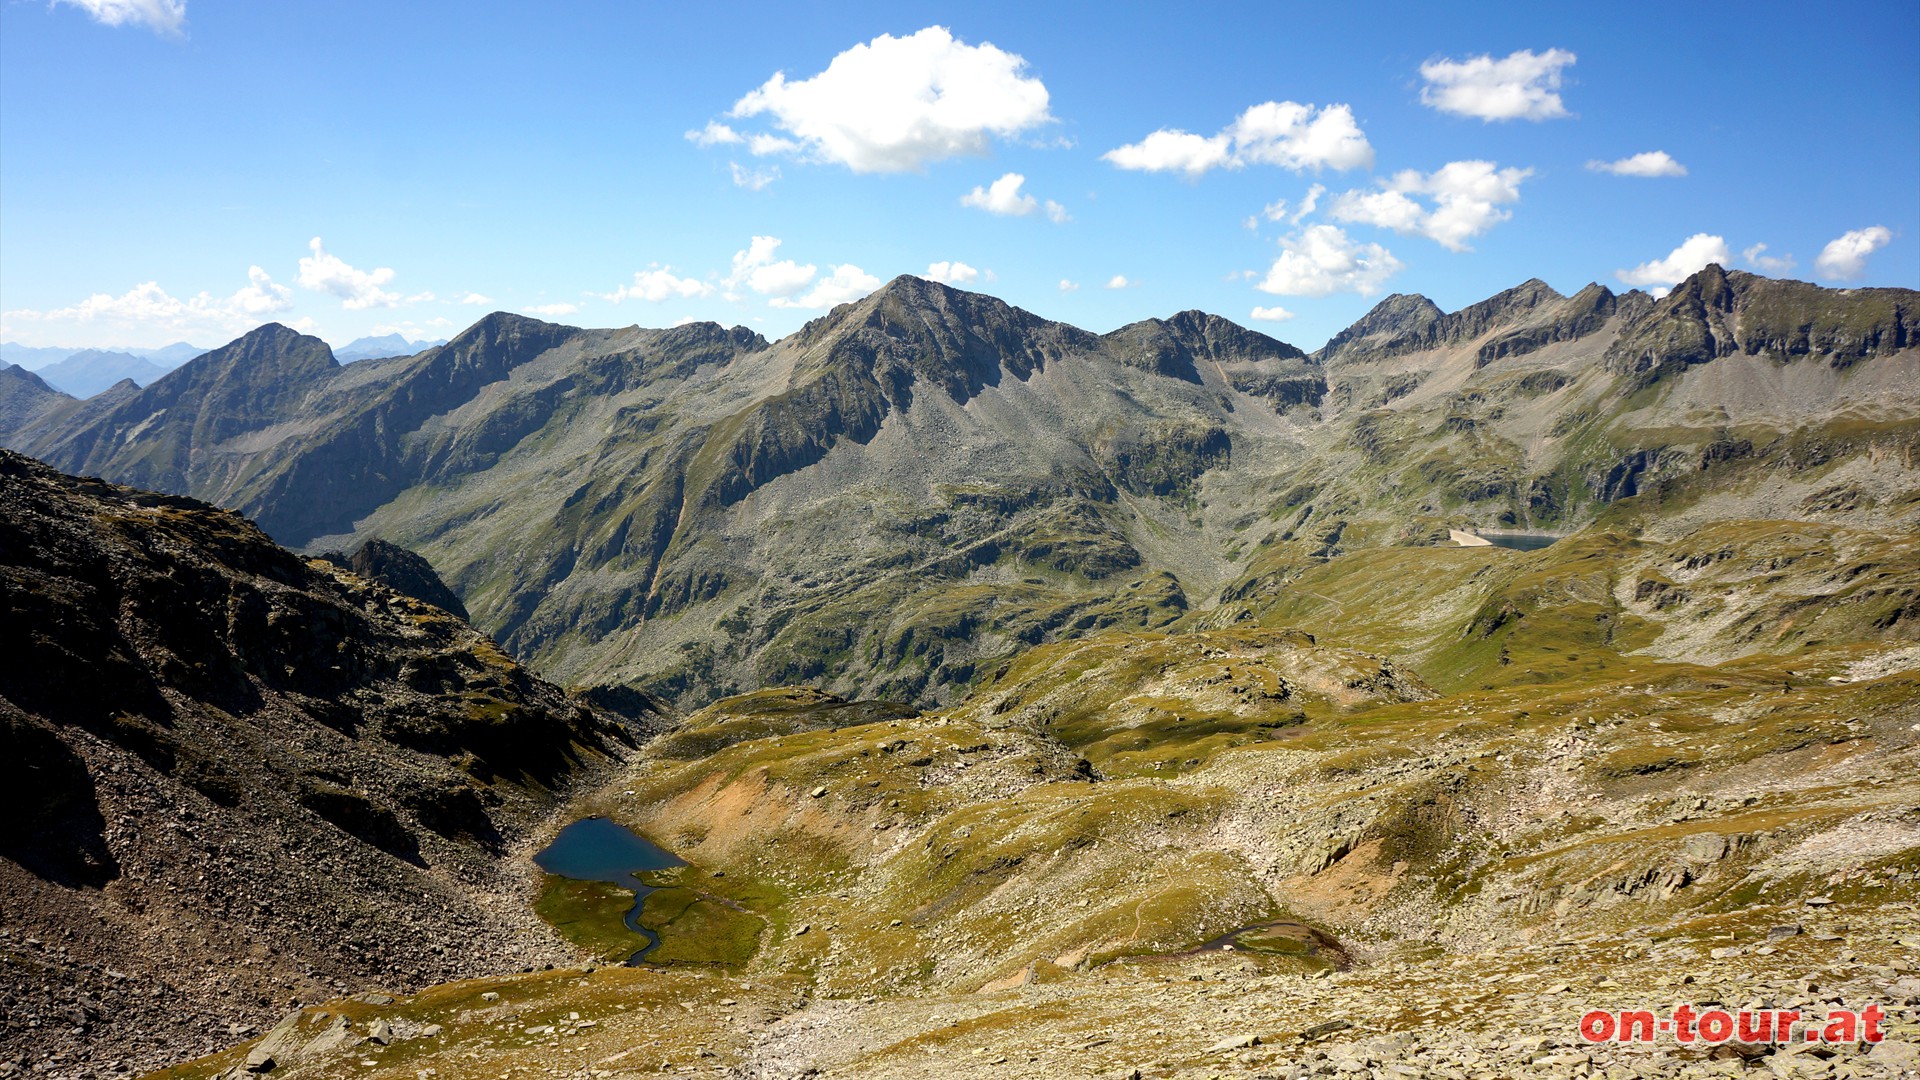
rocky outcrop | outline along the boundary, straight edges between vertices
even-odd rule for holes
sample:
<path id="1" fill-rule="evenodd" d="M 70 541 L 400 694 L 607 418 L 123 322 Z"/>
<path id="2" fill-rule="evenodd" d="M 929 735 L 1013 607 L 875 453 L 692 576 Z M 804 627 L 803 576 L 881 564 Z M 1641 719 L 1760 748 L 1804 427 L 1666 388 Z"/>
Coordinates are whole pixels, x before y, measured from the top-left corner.
<path id="1" fill-rule="evenodd" d="M 460 600 L 445 584 L 427 561 L 412 551 L 378 539 L 370 539 L 349 555 L 326 553 L 322 557 L 363 577 L 387 586 L 402 594 L 435 606 L 465 621 L 469 615 Z"/>
<path id="2" fill-rule="evenodd" d="M 373 581 L 282 550 L 241 517 L 195 501 L 68 477 L 23 456 L 0 451 L 0 713 L 7 749 L 0 767 L 0 905 L 7 910 L 8 961 L 0 966 L 0 1052 L 66 1047 L 65 1069 L 120 1060 L 151 1069 L 226 1042 L 229 1026 L 271 1023 L 290 991 L 309 1000 L 370 984 L 406 988 L 556 957 L 549 940 L 520 913 L 514 877 L 496 858 L 543 819 L 559 794 L 626 752 L 622 725 L 533 676 L 460 620 Z"/>

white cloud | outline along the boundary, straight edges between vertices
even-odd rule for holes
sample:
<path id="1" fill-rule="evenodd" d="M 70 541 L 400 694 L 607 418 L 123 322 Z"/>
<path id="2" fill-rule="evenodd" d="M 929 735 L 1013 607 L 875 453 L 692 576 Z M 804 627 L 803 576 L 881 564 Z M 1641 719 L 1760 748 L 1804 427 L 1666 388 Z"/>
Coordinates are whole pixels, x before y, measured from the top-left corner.
<path id="1" fill-rule="evenodd" d="M 687 131 L 684 137 L 699 146 L 706 147 L 727 144 L 738 144 L 744 141 L 742 136 L 728 125 L 715 121 L 709 121 L 704 128 Z"/>
<path id="2" fill-rule="evenodd" d="M 1574 64 L 1577 58 L 1572 52 L 1555 48 L 1538 54 L 1526 49 L 1497 60 L 1485 54 L 1462 61 L 1443 59 L 1421 64 L 1420 73 L 1427 83 L 1420 94 L 1423 103 L 1444 112 L 1480 118 L 1484 121 L 1523 119 L 1535 121 L 1570 116 L 1558 92 L 1562 81 L 1562 69 Z"/>
<path id="3" fill-rule="evenodd" d="M 467 292 L 455 302 L 462 305 L 484 305 L 493 303 L 493 298 L 474 292 Z"/>
<path id="4" fill-rule="evenodd" d="M 1059 290 L 1063 293 L 1077 292 L 1080 288 L 1080 284 L 1069 279 L 1061 279 L 1058 285 Z"/>
<path id="5" fill-rule="evenodd" d="M 109 26 L 144 25 L 159 33 L 177 36 L 182 32 L 186 17 L 186 0 L 54 0 L 55 3 L 64 3 L 83 9 L 96 21 Z"/>
<path id="6" fill-rule="evenodd" d="M 1467 240 L 1510 218 L 1512 212 L 1499 207 L 1519 200 L 1519 185 L 1531 175 L 1531 169 L 1505 168 L 1488 161 L 1460 161 L 1447 164 L 1425 176 L 1415 170 L 1405 170 L 1382 182 L 1383 191 L 1349 191 L 1335 198 L 1328 215 L 1338 221 L 1369 224 L 1401 232 L 1424 234 L 1452 251 L 1468 251 Z M 1431 209 L 1411 196 L 1425 196 L 1432 200 Z"/>
<path id="7" fill-rule="evenodd" d="M 1062 224 L 1072 220 L 1071 216 L 1063 205 L 1050 199 L 1044 201 L 1044 209 L 1049 220 L 1056 224 Z"/>
<path id="8" fill-rule="evenodd" d="M 1230 128 L 1237 160 L 1250 163 L 1271 164 L 1297 171 L 1330 167 L 1340 171 L 1374 165 L 1374 151 L 1358 126 L 1348 104 L 1329 105 L 1316 111 L 1312 105 L 1271 101 L 1246 109 Z"/>
<path id="9" fill-rule="evenodd" d="M 715 291 L 712 285 L 692 278 L 678 277 L 671 272 L 671 267 L 655 266 L 635 273 L 633 282 L 619 287 L 611 293 L 601 294 L 602 298 L 613 302 L 634 299 L 657 303 L 674 298 L 689 299 L 709 296 Z"/>
<path id="10" fill-rule="evenodd" d="M 1653 178 L 1658 177 L 1683 177 L 1688 175 L 1688 170 L 1663 150 L 1644 152 L 1610 162 L 1596 160 L 1588 162 L 1587 169 L 1622 176 Z"/>
<path id="11" fill-rule="evenodd" d="M 985 154 L 993 136 L 1006 138 L 1051 122 L 1048 91 L 1039 79 L 1026 75 L 1026 60 L 990 44 L 968 45 L 954 38 L 946 28 L 935 25 L 903 38 L 885 34 L 836 55 L 823 73 L 793 82 L 780 72 L 735 103 L 730 115 L 738 119 L 763 116 L 792 139 L 772 139 L 754 147 L 754 153 L 792 153 L 845 166 L 859 173 L 912 171 L 953 156 Z"/>
<path id="12" fill-rule="evenodd" d="M 1876 225 L 1868 228 L 1850 231 L 1828 243 L 1815 261 L 1816 270 L 1825 277 L 1844 280 L 1858 278 L 1864 274 L 1866 258 L 1873 252 L 1889 243 L 1893 235 L 1889 228 Z"/>
<path id="13" fill-rule="evenodd" d="M 558 302 L 548 304 L 523 307 L 521 310 L 526 313 L 548 317 L 556 317 L 574 314 L 580 310 L 580 305 L 572 303 Z"/>
<path id="14" fill-rule="evenodd" d="M 761 295 L 784 298 L 804 288 L 816 276 L 817 268 L 812 264 L 800 265 L 791 260 L 774 261 L 773 256 L 783 241 L 771 236 L 753 236 L 748 249 L 735 253 L 732 258 L 732 271 L 724 283 L 730 288 L 745 287 Z"/>
<path id="15" fill-rule="evenodd" d="M 736 162 L 728 162 L 733 183 L 737 186 L 754 191 L 761 191 L 780 178 L 781 174 L 779 168 L 771 166 L 765 169 L 750 169 L 744 168 Z"/>
<path id="16" fill-rule="evenodd" d="M 967 264 L 958 260 L 932 262 L 923 277 L 933 281 L 951 285 L 974 283 L 980 279 L 982 272 Z"/>
<path id="17" fill-rule="evenodd" d="M 801 149 L 801 144 L 790 139 L 763 133 L 753 134 L 747 141 L 748 149 L 753 156 L 772 156 L 798 153 Z"/>
<path id="18" fill-rule="evenodd" d="M 1358 126 L 1348 105 L 1336 104 L 1317 109 L 1309 104 L 1270 101 L 1245 109 L 1232 124 L 1211 137 L 1174 129 L 1155 130 L 1138 143 L 1123 145 L 1101 156 L 1121 169 L 1157 172 L 1178 171 L 1193 179 L 1214 168 L 1238 168 L 1250 164 L 1273 164 L 1296 171 L 1372 167 L 1375 152 Z"/>
<path id="19" fill-rule="evenodd" d="M 1742 256 L 1745 262 L 1750 266 L 1769 274 L 1784 274 L 1794 269 L 1796 261 L 1791 255 L 1779 256 L 1765 255 L 1768 245 L 1762 243 L 1743 249 Z"/>
<path id="20" fill-rule="evenodd" d="M 258 266 L 250 266 L 248 272 L 250 284 L 236 292 L 227 302 L 228 307 L 241 314 L 253 317 L 279 313 L 292 307 L 292 293 L 290 288 L 273 282 L 265 270 Z"/>
<path id="21" fill-rule="evenodd" d="M 1114 290 L 1127 288 L 1138 284 L 1138 282 L 1129 280 L 1126 276 L 1117 274 L 1108 280 L 1103 287 Z"/>
<path id="22" fill-rule="evenodd" d="M 1007 216 L 1025 216 L 1039 210 L 1039 200 L 1030 194 L 1023 194 L 1020 190 L 1026 180 L 1023 174 L 1008 172 L 987 187 L 977 186 L 960 199 L 961 205 Z"/>
<path id="23" fill-rule="evenodd" d="M 357 270 L 336 256 L 325 252 L 321 237 L 314 237 L 309 245 L 313 255 L 299 259 L 298 284 L 310 290 L 329 293 L 341 299 L 345 308 L 351 310 L 393 306 L 400 302 L 400 295 L 380 288 L 394 279 L 395 270 L 383 267 L 370 271 Z"/>
<path id="24" fill-rule="evenodd" d="M 1213 168 L 1231 165 L 1232 159 L 1230 138 L 1225 134 L 1207 137 L 1175 129 L 1161 129 L 1151 133 L 1138 143 L 1121 146 L 1102 155 L 1103 159 L 1122 169 L 1155 172 L 1178 171 L 1186 173 L 1192 179 Z"/>
<path id="25" fill-rule="evenodd" d="M 775 297 L 769 301 L 770 306 L 782 308 L 824 309 L 862 298 L 880 286 L 880 280 L 850 263 L 833 267 L 829 276 L 820 280 L 809 293 L 798 297 Z"/>
<path id="26" fill-rule="evenodd" d="M 1251 318 L 1260 321 L 1285 321 L 1295 317 L 1295 313 L 1278 306 L 1255 306 L 1251 312 Z"/>
<path id="27" fill-rule="evenodd" d="M 1378 292 L 1385 281 L 1403 266 L 1389 251 L 1377 243 L 1361 244 L 1351 241 L 1340 227 L 1315 224 L 1281 241 L 1282 253 L 1256 288 L 1268 294 L 1317 297 L 1350 291 L 1366 297 Z"/>
<path id="28" fill-rule="evenodd" d="M 1731 254 L 1723 237 L 1699 232 L 1690 237 L 1664 258 L 1645 262 L 1631 269 L 1616 271 L 1616 277 L 1628 285 L 1652 287 L 1651 291 L 1656 297 L 1666 295 L 1672 285 L 1679 283 L 1710 264 L 1717 263 L 1725 267 L 1731 260 Z"/>
<path id="29" fill-rule="evenodd" d="M 68 307 L 49 310 L 17 309 L 0 313 L 0 333 L 29 344 L 78 330 L 99 341 L 111 340 L 127 346 L 159 345 L 184 338 L 206 340 L 240 333 L 292 308 L 292 290 L 274 282 L 262 268 L 253 265 L 248 271 L 249 284 L 223 299 L 205 291 L 185 299 L 173 297 L 154 281 L 145 282 L 120 295 L 99 293 Z M 293 322 L 296 329 L 311 327 L 311 321 L 303 319 Z"/>
<path id="30" fill-rule="evenodd" d="M 1247 228 L 1257 230 L 1261 217 L 1269 222 L 1297 224 L 1317 208 L 1319 200 L 1326 190 L 1325 186 L 1317 183 L 1311 186 L 1297 205 L 1289 212 L 1288 200 L 1280 199 L 1263 207 L 1259 216 L 1250 216 L 1245 223 Z"/>

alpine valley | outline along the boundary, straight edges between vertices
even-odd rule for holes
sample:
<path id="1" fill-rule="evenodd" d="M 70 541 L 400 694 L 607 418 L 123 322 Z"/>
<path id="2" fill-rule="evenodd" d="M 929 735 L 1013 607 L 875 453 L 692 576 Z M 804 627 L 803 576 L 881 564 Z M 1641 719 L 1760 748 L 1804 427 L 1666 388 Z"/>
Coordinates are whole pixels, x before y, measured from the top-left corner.
<path id="1" fill-rule="evenodd" d="M 415 354 L 341 363 L 321 340 L 269 324 L 152 380 L 74 399 L 17 365 L 0 372 L 0 717 L 8 731 L 0 838 L 0 1074 L 329 1077 L 722 1076 L 1916 1076 L 1920 1061 L 1920 292 L 1828 288 L 1707 267 L 1661 297 L 1527 282 L 1457 312 L 1395 294 L 1314 354 L 1195 310 L 1095 334 L 924 279 L 904 276 L 772 343 L 743 327 L 577 329 L 499 312 Z M 1842 1045 L 1582 1043 L 1580 1015 L 1678 1002 L 1885 1009 L 1884 1042 Z M 632 889 L 541 874 L 530 856 L 586 815 L 623 823 L 685 862 L 648 873 L 636 917 L 659 941 L 633 966 Z"/>

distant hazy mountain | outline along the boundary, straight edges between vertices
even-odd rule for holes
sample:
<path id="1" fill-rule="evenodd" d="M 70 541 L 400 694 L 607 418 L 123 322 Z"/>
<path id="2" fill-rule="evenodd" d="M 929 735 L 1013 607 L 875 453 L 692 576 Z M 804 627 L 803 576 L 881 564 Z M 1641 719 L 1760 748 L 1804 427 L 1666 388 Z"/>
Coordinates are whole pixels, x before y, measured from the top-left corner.
<path id="1" fill-rule="evenodd" d="M 992 299 L 906 276 L 772 344 L 743 327 L 583 330 L 496 312 L 440 347 L 343 372 L 323 341 L 269 325 L 110 405 L 22 399 L 28 421 L 0 439 L 69 471 L 193 495 L 247 512 L 284 543 L 346 550 L 377 536 L 425 555 L 482 626 L 555 679 L 642 684 L 689 705 L 753 686 L 818 679 L 832 692 L 944 703 L 1023 648 L 1100 629 L 1155 629 L 1191 613 L 1255 600 L 1304 565 L 1348 552 L 1444 542 L 1450 528 L 1572 530 L 1624 499 L 1648 493 L 1703 520 L 1796 516 L 1866 528 L 1920 527 L 1911 445 L 1920 434 L 1917 294 L 1895 289 L 1834 290 L 1709 267 L 1660 300 L 1592 285 L 1568 297 L 1535 280 L 1449 315 L 1422 297 L 1392 296 L 1315 356 L 1203 312 L 1146 320 L 1100 336 Z"/>
<path id="2" fill-rule="evenodd" d="M 180 342 L 157 348 L 113 347 L 105 349 L 89 349 L 68 346 L 50 347 L 33 347 L 11 342 L 0 343 L 0 364 L 16 364 L 28 370 L 38 370 L 68 359 L 82 352 L 110 352 L 128 355 L 155 363 L 161 370 L 169 370 L 209 350 L 184 342 Z"/>
<path id="3" fill-rule="evenodd" d="M 49 387 L 77 398 L 90 398 L 123 380 L 130 380 L 141 386 L 148 385 L 172 369 L 172 365 L 165 366 L 131 353 L 90 349 L 77 352 L 63 360 L 37 369 L 36 373 Z"/>
<path id="4" fill-rule="evenodd" d="M 184 342 L 177 342 L 158 348 L 128 348 L 117 350 L 150 360 L 167 369 L 171 369 L 208 351 L 207 348 Z"/>
<path id="5" fill-rule="evenodd" d="M 0 363 L 17 365 L 27 370 L 34 370 L 65 359 L 80 350 L 66 347 L 33 347 L 11 342 L 0 343 Z"/>
<path id="6" fill-rule="evenodd" d="M 413 355 L 425 349 L 446 343 L 444 339 L 411 341 L 397 333 L 381 336 L 360 338 L 334 351 L 335 358 L 344 364 L 366 359 Z"/>

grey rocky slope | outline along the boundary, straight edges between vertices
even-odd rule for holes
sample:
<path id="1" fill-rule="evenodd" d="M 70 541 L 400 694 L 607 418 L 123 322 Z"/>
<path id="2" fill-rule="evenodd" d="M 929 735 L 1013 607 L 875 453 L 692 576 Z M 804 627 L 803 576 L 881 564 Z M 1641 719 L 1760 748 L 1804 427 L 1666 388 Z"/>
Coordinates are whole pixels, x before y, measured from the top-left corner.
<path id="1" fill-rule="evenodd" d="M 375 986 L 399 991 L 480 972 L 516 969 L 565 955 L 526 911 L 514 869 L 503 860 L 573 787 L 627 753 L 625 726 L 533 676 L 458 619 L 349 572 L 284 551 L 238 515 L 193 501 L 68 477 L 22 456 L 0 451 L 0 744 L 0 908 L 0 1057 L 71 1076 L 118 1062 L 149 1069 L 212 1048 L 280 1015 L 291 995 L 305 1001 Z"/>
<path id="2" fill-rule="evenodd" d="M 473 613 L 510 651 L 569 683 L 639 684 L 687 705 L 773 682 L 816 681 L 839 693 L 948 702 L 995 663 L 1032 645 L 1101 628 L 1148 629 L 1199 617 L 1308 563 L 1358 549 L 1432 543 L 1450 528 L 1574 529 L 1625 496 L 1663 491 L 1681 523 L 1777 516 L 1905 528 L 1918 522 L 1915 293 L 1892 289 L 1832 290 L 1709 267 L 1661 300 L 1592 285 L 1567 298 L 1536 280 L 1450 315 L 1420 297 L 1392 297 L 1316 355 L 1193 311 L 1096 335 L 969 293 L 906 277 L 771 344 L 742 328 L 578 330 L 497 313 L 419 356 L 336 365 L 319 341 L 268 326 L 107 408 L 28 421 L 0 437 L 66 468 L 188 493 L 246 511 L 283 542 L 316 550 L 383 538 L 424 554 Z"/>

